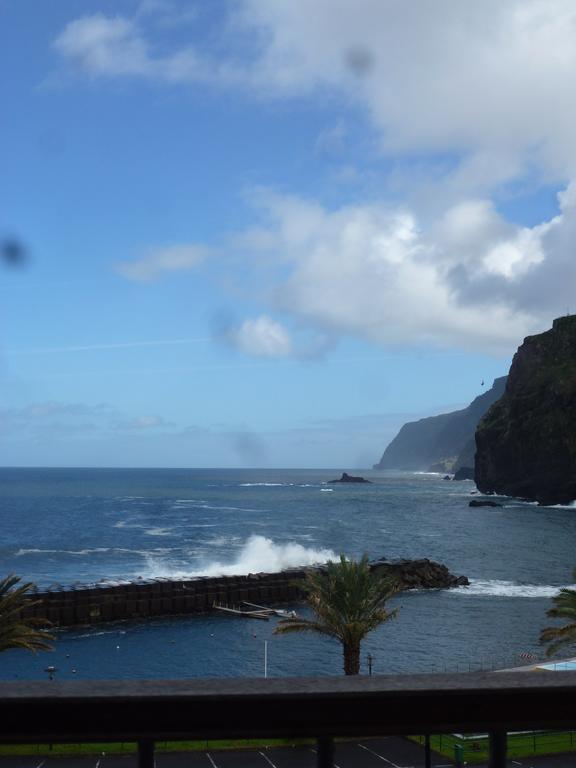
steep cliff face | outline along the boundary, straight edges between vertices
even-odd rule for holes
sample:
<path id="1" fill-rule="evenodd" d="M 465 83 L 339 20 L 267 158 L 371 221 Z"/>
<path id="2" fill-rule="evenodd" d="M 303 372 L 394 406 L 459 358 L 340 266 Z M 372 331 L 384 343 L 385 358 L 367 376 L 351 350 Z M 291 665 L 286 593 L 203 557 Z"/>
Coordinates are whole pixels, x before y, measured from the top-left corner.
<path id="1" fill-rule="evenodd" d="M 492 388 L 479 396 L 465 409 L 405 424 L 398 434 L 385 450 L 379 462 L 373 466 L 376 469 L 428 470 L 432 465 L 438 465 L 438 471 L 449 471 L 452 467 L 473 466 L 474 444 L 474 433 L 479 421 L 488 409 L 504 392 L 506 377 L 502 377 L 495 380 Z"/>
<path id="2" fill-rule="evenodd" d="M 554 321 L 552 329 L 542 334 L 526 338 L 514 357 L 508 378 L 505 392 L 501 399 L 491 407 L 479 424 L 476 434 L 476 449 L 475 480 L 479 490 L 485 493 L 492 492 L 524 498 L 544 504 L 568 503 L 576 498 L 576 316 L 567 316 Z"/>

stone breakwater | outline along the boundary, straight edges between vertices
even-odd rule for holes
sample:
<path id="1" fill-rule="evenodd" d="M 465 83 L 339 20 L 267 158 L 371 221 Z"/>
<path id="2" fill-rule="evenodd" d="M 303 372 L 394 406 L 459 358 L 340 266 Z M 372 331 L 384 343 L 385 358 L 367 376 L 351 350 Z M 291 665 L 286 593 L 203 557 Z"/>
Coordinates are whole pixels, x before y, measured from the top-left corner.
<path id="1" fill-rule="evenodd" d="M 105 582 L 71 587 L 59 586 L 35 592 L 34 597 L 37 602 L 24 610 L 23 617 L 45 619 L 55 626 L 66 627 L 125 620 L 139 620 L 154 617 L 201 614 L 211 611 L 214 604 L 237 605 L 244 601 L 265 605 L 301 601 L 304 596 L 301 586 L 308 569 L 288 569 L 278 573 L 266 573 L 181 580 L 162 578 L 115 584 Z M 469 583 L 466 577 L 456 577 L 443 565 L 426 559 L 393 561 L 379 560 L 371 564 L 374 569 L 389 574 L 398 580 L 401 589 L 429 589 L 448 588 Z"/>

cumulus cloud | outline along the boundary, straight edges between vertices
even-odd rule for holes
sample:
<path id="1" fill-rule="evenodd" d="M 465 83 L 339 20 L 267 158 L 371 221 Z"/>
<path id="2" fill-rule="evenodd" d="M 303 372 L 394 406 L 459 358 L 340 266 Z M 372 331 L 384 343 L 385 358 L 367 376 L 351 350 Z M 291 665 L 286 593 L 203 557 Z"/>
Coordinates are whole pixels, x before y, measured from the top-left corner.
<path id="1" fill-rule="evenodd" d="M 140 282 L 153 282 L 166 273 L 186 271 L 193 269 L 204 259 L 209 252 L 208 248 L 196 245 L 175 245 L 159 248 L 150 249 L 142 258 L 130 261 L 119 262 L 116 266 L 116 271 L 129 280 Z"/>
<path id="2" fill-rule="evenodd" d="M 74 66 L 94 77 L 130 76 L 171 83 L 218 83 L 252 88 L 262 95 L 300 96 L 320 88 L 339 93 L 367 110 L 380 132 L 383 147 L 390 152 L 445 151 L 461 153 L 463 177 L 491 184 L 517 175 L 530 166 L 564 180 L 576 173 L 576 105 L 571 97 L 576 85 L 576 8 L 571 0 L 485 0 L 481 4 L 450 0 L 422 3 L 417 0 L 307 0 L 305 15 L 293 0 L 240 0 L 220 26 L 229 37 L 226 55 L 213 59 L 192 44 L 162 45 L 133 18 L 96 14 L 71 21 L 54 42 L 56 51 Z M 245 41 L 241 57 L 237 55 L 239 38 Z"/>
<path id="3" fill-rule="evenodd" d="M 241 13 L 243 24 L 260 29 L 264 42 L 254 75 L 264 86 L 293 95 L 323 86 L 345 92 L 350 99 L 366 107 L 380 130 L 384 148 L 391 151 L 460 151 L 472 158 L 480 155 L 483 166 L 492 162 L 494 174 L 499 175 L 506 164 L 511 174 L 529 160 L 561 178 L 576 173 L 576 107 L 569 97 L 576 85 L 576 7 L 571 0 L 485 0 L 481 3 L 464 3 L 454 0 L 421 3 L 416 0 L 357 0 L 311 0 L 304 15 L 292 0 L 244 0 Z"/>
<path id="4" fill-rule="evenodd" d="M 441 346 L 475 347 L 493 353 L 508 353 L 524 335 L 542 330 L 553 318 L 571 306 L 576 267 L 571 248 L 576 232 L 576 186 L 569 186 L 560 196 L 560 215 L 531 228 L 514 225 L 499 215 L 490 200 L 470 199 L 448 208 L 438 221 L 423 227 L 414 211 L 377 202 L 342 206 L 334 211 L 300 198 L 261 192 L 258 197 L 262 220 L 258 228 L 266 233 L 255 246 L 256 257 L 261 258 L 264 246 L 279 269 L 270 289 L 270 305 L 315 329 L 338 335 L 355 335 L 381 344 L 430 343 Z M 284 355 L 292 352 L 283 334 L 271 333 L 268 317 L 246 322 L 237 336 L 237 345 L 252 354 L 268 349 L 267 341 Z"/>
<path id="5" fill-rule="evenodd" d="M 369 114 L 383 152 L 398 158 L 418 156 L 431 163 L 440 155 L 447 158 L 441 189 L 427 173 L 414 183 L 421 188 L 404 206 L 375 199 L 329 209 L 319 201 L 264 192 L 254 198 L 261 211 L 252 227 L 236 234 L 232 247 L 261 265 L 266 257 L 268 286 L 264 313 L 227 329 L 227 339 L 243 352 L 260 357 L 284 357 L 298 353 L 294 340 L 273 315 L 291 316 L 299 326 L 330 338 L 350 334 L 379 343 L 433 343 L 509 353 L 523 335 L 544 329 L 553 317 L 570 309 L 576 268 L 572 248 L 576 232 L 576 169 L 576 104 L 571 96 L 576 86 L 576 7 L 572 0 L 484 0 L 480 4 L 448 0 L 425 3 L 414 0 L 307 0 L 305 14 L 294 0 L 240 0 L 224 11 L 220 54 L 217 61 L 193 42 L 157 37 L 159 28 L 145 23 L 164 2 L 152 1 L 138 19 L 98 14 L 70 21 L 55 42 L 56 51 L 73 66 L 93 77 L 132 77 L 172 84 L 213 84 L 245 88 L 263 98 L 295 98 L 326 93 Z M 505 220 L 493 203 L 495 192 L 514 179 L 567 185 L 559 198 L 559 215 L 528 228 Z M 166 272 L 195 268 L 206 252 L 197 245 L 154 250 L 138 261 L 120 263 L 118 270 L 130 280 L 153 281 Z M 318 136 L 316 153 L 343 154 L 349 141 L 345 124 L 338 121 Z"/>
<path id="6" fill-rule="evenodd" d="M 278 322 L 266 315 L 262 315 L 256 318 L 243 321 L 240 325 L 228 327 L 225 332 L 226 340 L 245 354 L 258 357 L 279 358 L 289 356 L 293 350 L 292 342 L 288 331 Z"/>

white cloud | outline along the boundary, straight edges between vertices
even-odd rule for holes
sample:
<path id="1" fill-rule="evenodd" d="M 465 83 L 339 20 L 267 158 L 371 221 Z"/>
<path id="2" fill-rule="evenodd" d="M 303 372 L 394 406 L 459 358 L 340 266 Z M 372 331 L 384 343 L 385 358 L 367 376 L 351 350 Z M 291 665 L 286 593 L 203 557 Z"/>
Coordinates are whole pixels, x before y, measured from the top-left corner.
<path id="1" fill-rule="evenodd" d="M 153 282 L 165 273 L 178 272 L 194 269 L 205 257 L 209 252 L 208 248 L 197 245 L 175 245 L 159 248 L 150 249 L 142 258 L 136 260 L 121 262 L 116 265 L 116 270 L 127 279 L 139 282 Z"/>
<path id="2" fill-rule="evenodd" d="M 441 187 L 425 170 L 410 204 L 391 206 L 377 200 L 328 209 L 319 202 L 265 192 L 256 197 L 262 219 L 232 239 L 241 254 L 268 268 L 261 281 L 269 280 L 266 312 L 290 314 L 303 328 L 333 336 L 352 334 L 378 343 L 430 343 L 509 352 L 525 334 L 544 329 L 553 317 L 571 307 L 576 274 L 573 244 L 576 238 L 576 187 L 570 185 L 560 197 L 560 215 L 533 227 L 521 227 L 502 218 L 491 198 L 500 186 L 513 179 L 567 183 L 576 176 L 576 6 L 572 0 L 487 0 L 481 2 L 398 0 L 306 0 L 306 14 L 295 0 L 238 0 L 220 27 L 229 49 L 214 61 L 194 43 L 172 45 L 145 21 L 97 14 L 69 22 L 54 45 L 67 62 L 93 77 L 138 77 L 157 82 L 240 86 L 258 93 L 259 98 L 294 98 L 326 92 L 368 112 L 379 135 L 382 150 L 397 157 L 418 155 L 424 167 L 440 155 L 447 158 Z M 228 331 L 228 338 L 245 353 L 262 357 L 284 357 L 295 354 L 295 345 L 284 327 L 265 313 Z M 153 250 L 142 259 L 117 265 L 128 279 L 152 282 L 165 272 L 194 268 L 207 250 L 195 245 Z M 348 144 L 344 123 L 337 123 L 319 136 L 317 151 L 338 153 Z M 143 18 L 169 4 L 155 0 L 144 5 Z"/>
<path id="3" fill-rule="evenodd" d="M 26 441 L 54 441 L 87 438 L 100 438 L 124 432 L 153 433 L 157 430 L 172 431 L 175 425 L 158 415 L 144 415 L 134 416 L 125 414 L 107 403 L 88 404 L 84 403 L 71 403 L 60 401 L 42 401 L 31 403 L 21 408 L 0 408 L 1 435 L 3 440 Z"/>
<path id="4" fill-rule="evenodd" d="M 168 422 L 160 416 L 154 415 L 144 415 L 116 422 L 114 425 L 114 429 L 122 431 L 141 431 L 175 426 L 170 422 Z"/>
<path id="5" fill-rule="evenodd" d="M 306 0 L 306 12 L 293 0 L 240 0 L 220 26 L 228 52 L 217 59 L 208 57 L 193 44 L 162 45 L 133 19 L 96 14 L 71 21 L 55 41 L 55 48 L 64 59 L 92 76 L 134 76 L 162 82 L 235 84 L 258 90 L 262 96 L 298 96 L 326 88 L 365 108 L 381 133 L 382 145 L 389 152 L 438 151 L 459 154 L 461 183 L 494 185 L 532 168 L 564 180 L 576 174 L 576 103 L 572 97 L 576 86 L 576 7 L 572 0 L 484 0 L 480 3 L 446 0 L 424 3 L 413 0 Z M 166 7 L 166 3 L 148 2 L 149 8 Z M 243 40 L 243 57 L 236 55 Z"/>
<path id="6" fill-rule="evenodd" d="M 437 0 L 433 4 L 406 0 L 310 0 L 305 15 L 293 0 L 245 0 L 241 17 L 244 25 L 261 29 L 262 51 L 253 75 L 265 88 L 296 95 L 323 86 L 346 93 L 350 99 L 364 105 L 381 131 L 383 146 L 390 151 L 434 150 L 465 153 L 471 164 L 477 155 L 482 162 L 473 175 L 489 173 L 493 178 L 518 171 L 518 163 L 532 162 L 561 178 L 576 173 L 576 107 L 571 96 L 576 86 L 576 5 L 570 0 L 484 0 L 480 3 L 464 3 L 459 0 Z"/>
<path id="7" fill-rule="evenodd" d="M 60 56 L 81 71 L 93 77 L 111 77 L 128 76 L 169 83 L 236 82 L 242 77 L 238 66 L 231 63 L 210 60 L 200 55 L 192 44 L 169 52 L 157 53 L 154 44 L 147 39 L 138 22 L 120 15 L 110 17 L 100 14 L 85 16 L 69 22 L 54 42 L 54 48 Z"/>
<path id="8" fill-rule="evenodd" d="M 55 41 L 54 47 L 64 57 L 74 62 L 84 71 L 94 76 L 139 75 L 147 76 L 152 75 L 147 43 L 139 34 L 133 21 L 120 16 L 110 18 L 100 14 L 80 18 L 69 23 Z"/>
<path id="9" fill-rule="evenodd" d="M 263 246 L 279 269 L 270 288 L 270 308 L 288 313 L 310 329 L 334 335 L 353 335 L 381 344 L 428 343 L 508 354 L 526 334 L 545 329 L 553 317 L 564 312 L 571 304 L 576 275 L 576 262 L 571 251 L 576 233 L 576 193 L 571 186 L 561 196 L 561 215 L 532 228 L 520 227 L 503 220 L 489 200 L 467 200 L 449 209 L 438 222 L 424 228 L 413 211 L 377 203 L 350 205 L 332 211 L 302 199 L 261 192 L 258 197 L 262 220 L 258 229 L 264 231 L 255 248 L 255 258 L 261 259 Z M 246 322 L 237 338 L 238 345 L 251 354 L 265 354 L 269 319 Z M 279 336 L 282 355 L 295 351 Z"/>
<path id="10" fill-rule="evenodd" d="M 287 330 L 279 323 L 266 315 L 262 315 L 254 319 L 248 319 L 235 328 L 229 328 L 226 333 L 226 339 L 244 353 L 252 356 L 276 358 L 289 356 L 293 351 L 290 337 Z"/>

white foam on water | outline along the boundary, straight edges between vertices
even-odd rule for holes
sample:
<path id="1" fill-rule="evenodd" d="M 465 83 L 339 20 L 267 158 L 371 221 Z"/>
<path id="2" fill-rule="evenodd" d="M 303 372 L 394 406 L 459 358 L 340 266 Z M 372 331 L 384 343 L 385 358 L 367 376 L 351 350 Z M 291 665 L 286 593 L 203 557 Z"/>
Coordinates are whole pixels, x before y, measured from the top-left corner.
<path id="1" fill-rule="evenodd" d="M 185 504 L 178 501 L 171 506 L 171 509 L 175 510 L 184 509 L 205 509 L 213 511 L 228 511 L 251 512 L 262 512 L 267 510 L 265 510 L 232 506 L 226 506 L 211 504 L 203 500 L 187 500 Z"/>
<path id="2" fill-rule="evenodd" d="M 292 486 L 294 483 L 285 483 L 263 482 L 248 482 L 244 483 L 239 483 L 240 487 L 277 487 Z"/>
<path id="3" fill-rule="evenodd" d="M 206 503 L 194 505 L 196 508 L 212 510 L 213 511 L 228 511 L 251 512 L 265 512 L 266 510 L 257 509 L 251 508 L 242 508 L 234 506 L 225 506 L 211 505 Z"/>
<path id="4" fill-rule="evenodd" d="M 278 544 L 270 539 L 260 535 L 252 535 L 245 543 L 233 562 L 211 562 L 200 568 L 184 571 L 181 568 L 177 569 L 164 561 L 159 561 L 154 558 L 147 558 L 149 569 L 148 577 L 157 577 L 162 576 L 174 578 L 185 578 L 203 576 L 213 577 L 231 575 L 243 575 L 262 572 L 269 573 L 278 572 L 288 568 L 320 564 L 330 560 L 336 560 L 337 556 L 332 550 L 307 548 L 296 542 Z"/>
<path id="5" fill-rule="evenodd" d="M 221 527 L 221 523 L 195 523 L 193 524 L 191 523 L 186 525 L 187 528 L 204 528 L 217 527 Z"/>
<path id="6" fill-rule="evenodd" d="M 509 597 L 546 598 L 550 598 L 556 596 L 561 588 L 565 588 L 560 586 L 546 585 L 521 584 L 503 580 L 471 580 L 470 586 L 462 586 L 450 589 L 449 594 L 464 596 Z M 574 588 L 570 586 L 567 588 Z"/>
<path id="7" fill-rule="evenodd" d="M 19 549 L 15 554 L 16 557 L 24 556 L 32 554 L 60 554 L 81 556 L 96 553 L 103 553 L 111 551 L 111 548 L 91 548 L 79 550 L 49 549 L 38 549 L 34 548 L 26 549 Z"/>
<path id="8" fill-rule="evenodd" d="M 82 634 L 76 635 L 68 635 L 66 639 L 69 640 L 78 640 L 97 637 L 105 635 L 125 635 L 127 631 L 114 629 L 115 630 L 90 631 Z"/>
<path id="9" fill-rule="evenodd" d="M 223 546 L 231 544 L 235 544 L 236 542 L 240 541 L 240 537 L 232 535 L 230 536 L 220 535 L 208 540 L 207 544 L 211 546 Z"/>
<path id="10" fill-rule="evenodd" d="M 321 488 L 320 491 L 323 492 L 333 492 L 334 489 L 330 488 Z"/>
<path id="11" fill-rule="evenodd" d="M 128 520 L 119 521 L 113 525 L 114 528 L 123 529 L 139 529 L 147 527 L 144 524 L 132 522 L 133 518 Z"/>
<path id="12" fill-rule="evenodd" d="M 548 505 L 547 504 L 548 508 L 567 509 L 572 509 L 576 508 L 576 500 L 564 505 L 560 504 L 552 505 Z"/>
<path id="13" fill-rule="evenodd" d="M 143 531 L 145 534 L 151 536 L 167 536 L 172 534 L 172 530 L 168 528 L 156 527 L 155 528 L 151 528 Z"/>

